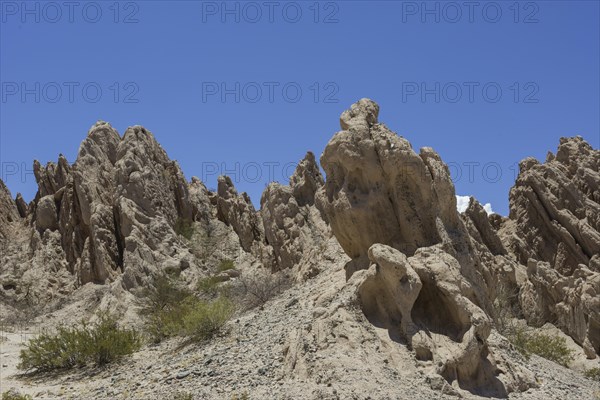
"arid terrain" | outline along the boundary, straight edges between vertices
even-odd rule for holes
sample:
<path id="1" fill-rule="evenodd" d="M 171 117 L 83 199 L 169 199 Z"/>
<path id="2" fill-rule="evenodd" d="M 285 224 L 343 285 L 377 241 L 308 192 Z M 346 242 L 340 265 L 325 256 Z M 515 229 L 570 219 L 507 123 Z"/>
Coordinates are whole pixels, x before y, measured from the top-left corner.
<path id="1" fill-rule="evenodd" d="M 257 211 L 246 193 L 238 193 L 229 177 L 219 177 L 217 190 L 210 190 L 196 177 L 190 181 L 145 127 L 132 126 L 122 135 L 102 120 L 90 128 L 73 164 L 60 154 L 57 162 L 33 163 L 38 192 L 29 204 L 18 194 L 15 199 L 0 180 L 0 393 L 29 395 L 34 399 L 401 399 L 482 398 L 600 400 L 600 152 L 580 137 L 563 137 L 543 163 L 532 157 L 521 160 L 517 179 L 510 193 L 510 216 L 489 215 L 474 197 L 460 214 L 449 169 L 437 152 L 427 146 L 415 152 L 410 143 L 378 120 L 379 105 L 363 98 L 341 114 L 339 132 L 335 133 L 319 157 L 308 151 L 287 184 L 271 183 L 264 191 Z M 20 353 L 39 335 L 56 335 L 62 327 L 98 322 L 108 313 L 123 330 L 135 329 L 142 339 L 136 349 L 105 363 L 64 361 L 62 366 L 21 365 Z M 162 292 L 166 300 L 157 307 L 152 301 Z"/>

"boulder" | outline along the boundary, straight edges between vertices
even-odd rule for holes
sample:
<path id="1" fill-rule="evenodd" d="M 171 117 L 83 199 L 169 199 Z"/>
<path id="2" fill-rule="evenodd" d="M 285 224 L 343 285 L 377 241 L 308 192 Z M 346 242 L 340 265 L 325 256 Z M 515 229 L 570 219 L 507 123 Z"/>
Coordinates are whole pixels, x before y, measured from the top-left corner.
<path id="1" fill-rule="evenodd" d="M 35 221 L 37 229 L 42 232 L 48 229 L 51 230 L 56 230 L 58 227 L 58 216 L 56 204 L 53 195 L 46 195 L 39 200 L 37 204 L 35 216 Z"/>

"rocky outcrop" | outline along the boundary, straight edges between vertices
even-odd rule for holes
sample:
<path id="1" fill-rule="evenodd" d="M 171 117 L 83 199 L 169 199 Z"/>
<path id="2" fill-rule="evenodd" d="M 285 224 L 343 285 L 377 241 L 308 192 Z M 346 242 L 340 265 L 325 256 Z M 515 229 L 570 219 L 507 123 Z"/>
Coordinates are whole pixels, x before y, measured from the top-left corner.
<path id="1" fill-rule="evenodd" d="M 212 204 L 211 197 L 216 194 L 210 192 L 202 181 L 196 177 L 192 177 L 189 187 L 189 194 L 192 207 L 192 220 L 203 222 L 206 224 L 213 218 L 213 214 L 216 213 Z"/>
<path id="2" fill-rule="evenodd" d="M 63 240 L 66 251 L 70 253 L 72 263 L 81 284 L 89 282 L 103 283 L 116 278 L 120 264 L 120 255 L 115 233 L 115 218 L 113 208 L 113 196 L 115 189 L 114 167 L 117 147 L 120 141 L 120 135 L 107 123 L 99 122 L 91 128 L 86 139 L 81 143 L 76 161 L 71 170 L 72 179 L 66 188 L 63 203 L 66 209 L 62 214 Z"/>
<path id="3" fill-rule="evenodd" d="M 15 199 L 15 201 L 19 215 L 22 217 L 20 218 L 26 218 L 29 212 L 27 203 L 26 203 L 21 194 L 22 193 L 17 193 L 17 195 Z"/>
<path id="4" fill-rule="evenodd" d="M 42 197 L 36 210 L 37 221 L 32 222 L 36 215 L 28 215 L 27 220 L 20 216 L 18 202 L 12 201 L 10 193 L 2 181 L 0 181 L 0 321 L 16 321 L 29 318 L 41 308 L 55 305 L 71 293 L 74 287 L 74 278 L 68 271 L 61 243 L 61 236 L 58 228 L 56 203 L 53 194 Z"/>
<path id="5" fill-rule="evenodd" d="M 146 284 L 152 275 L 165 270 L 181 271 L 189 268 L 193 260 L 188 248 L 180 242 L 174 228 L 178 221 L 192 221 L 193 213 L 188 186 L 178 165 L 170 159 L 151 133 L 141 126 L 135 126 L 127 129 L 116 151 L 115 176 L 116 189 L 115 198 L 117 237 L 122 252 L 123 274 L 123 282 L 128 289 Z"/>
<path id="6" fill-rule="evenodd" d="M 57 163 L 50 162 L 44 167 L 36 160 L 34 161 L 33 170 L 38 186 L 38 194 L 39 198 L 57 193 L 60 189 L 66 185 L 70 172 L 70 167 L 65 157 L 61 153 Z"/>
<path id="7" fill-rule="evenodd" d="M 515 271 L 510 261 L 504 258 L 505 252 L 483 209 L 473 202 L 464 222 L 457 211 L 454 187 L 447 167 L 432 148 L 422 148 L 417 155 L 408 141 L 377 122 L 378 106 L 368 99 L 362 99 L 341 115 L 342 131 L 335 133 L 320 159 L 327 176 L 326 184 L 316 192 L 316 204 L 331 225 L 332 231 L 346 253 L 352 260 L 346 267 L 348 283 L 357 286 L 357 292 L 364 315 L 376 326 L 387 329 L 391 337 L 413 349 L 417 359 L 436 366 L 432 369 L 450 383 L 456 381 L 458 386 L 475 393 L 486 390 L 492 395 L 506 395 L 507 387 L 498 379 L 494 357 L 489 357 L 487 341 L 492 324 L 489 316 L 497 282 L 507 280 L 515 284 Z"/>
<path id="8" fill-rule="evenodd" d="M 594 272 L 584 266 L 580 266 L 569 276 L 564 276 L 554 269 L 547 263 L 529 259 L 527 267 L 527 280 L 522 287 L 519 295 L 524 315 L 528 322 L 534 326 L 540 327 L 547 322 L 551 322 L 570 336 L 583 348 L 588 358 L 595 358 L 600 352 L 600 273 Z"/>
<path id="9" fill-rule="evenodd" d="M 17 207 L 15 203 L 12 199 L 11 194 L 5 184 L 0 179 L 0 237 L 3 238 L 7 237 L 9 234 L 9 225 L 19 220 L 19 213 Z"/>
<path id="10" fill-rule="evenodd" d="M 357 270 L 367 268 L 369 264 L 367 253 L 371 245 L 378 243 L 388 245 L 411 257 L 418 248 L 442 244 L 445 250 L 459 261 L 462 275 L 474 286 L 479 302 L 484 309 L 489 309 L 489 302 L 493 297 L 488 288 L 494 285 L 495 278 L 491 266 L 482 263 L 478 254 L 474 251 L 472 240 L 456 208 L 456 197 L 448 168 L 433 149 L 425 147 L 417 155 L 408 141 L 391 131 L 383 124 L 377 123 L 378 107 L 372 100 L 362 99 L 341 115 L 341 131 L 335 134 L 326 147 L 321 157 L 321 162 L 327 177 L 325 185 L 316 192 L 316 204 L 329 223 L 333 233 L 345 252 L 353 260 L 346 265 L 347 277 Z"/>
<path id="11" fill-rule="evenodd" d="M 530 325 L 540 326 L 550 321 L 572 337 L 592 359 L 600 350 L 600 236 L 599 153 L 580 138 L 563 139 L 556 156 L 551 154 L 543 165 L 530 158 L 521 163 L 522 170 L 511 193 L 511 218 L 488 214 L 474 198 L 464 213 L 459 214 L 449 170 L 435 151 L 426 147 L 415 152 L 409 142 L 378 122 L 379 106 L 364 98 L 340 115 L 341 131 L 334 135 L 320 158 L 328 180 L 323 179 L 314 155 L 308 152 L 286 185 L 271 183 L 261 196 L 261 209 L 257 212 L 246 193 L 238 194 L 230 177 L 219 177 L 217 193 L 210 191 L 197 177 L 187 182 L 177 162 L 171 160 L 150 131 L 140 126 L 129 127 L 122 137 L 108 123 L 98 122 L 90 130 L 71 166 L 62 155 L 57 163 L 33 164 L 39 192 L 28 206 L 20 195 L 14 202 L 3 183 L 0 190 L 0 320 L 23 304 L 25 309 L 60 307 L 66 298 L 81 296 L 81 304 L 63 310 L 63 315 L 85 303 L 93 304 L 85 312 L 101 306 L 133 314 L 132 299 L 162 273 L 173 273 L 191 288 L 208 275 L 234 285 L 249 273 L 266 268 L 304 283 L 288 290 L 298 298 L 272 298 L 264 309 L 278 303 L 278 315 L 266 318 L 278 333 L 268 337 L 269 346 L 276 348 L 281 378 L 312 379 L 320 385 L 358 377 L 371 394 L 378 390 L 376 375 L 396 384 L 405 372 L 445 394 L 506 397 L 509 392 L 535 386 L 533 377 L 512 362 L 510 345 L 493 329 L 494 301 L 500 291 L 507 288 L 511 296 L 508 307 L 517 306 Z M 242 316 L 244 329 L 261 310 Z M 217 272 L 224 259 L 236 268 Z M 369 361 L 357 364 L 357 353 Z"/>
<path id="12" fill-rule="evenodd" d="M 550 153 L 546 162 L 542 164 L 531 157 L 521 161 L 519 174 L 515 184 L 510 193 L 510 219 L 514 221 L 513 229 L 505 229 L 504 240 L 522 264 L 526 264 L 529 258 L 547 262 L 562 275 L 569 276 L 582 264 L 589 266 L 593 270 L 600 271 L 600 151 L 594 149 L 580 137 L 561 139 L 556 157 Z"/>
<path id="13" fill-rule="evenodd" d="M 324 184 L 313 154 L 309 152 L 306 156 L 298 165 L 294 173 L 290 178 L 290 185 L 286 186 L 275 183 L 271 183 L 263 193 L 261 199 L 261 216 L 264 228 L 266 244 L 273 249 L 274 262 L 272 266 L 274 270 L 287 269 L 298 266 L 303 278 L 313 276 L 319 271 L 318 262 L 323 249 L 330 234 L 327 224 L 323 221 L 319 212 L 313 205 L 316 191 Z"/>
<path id="14" fill-rule="evenodd" d="M 501 241 L 497 233 L 498 225 L 495 221 L 499 216 L 495 213 L 494 216 L 489 216 L 485 210 L 475 198 L 471 197 L 467 208 L 464 213 L 464 221 L 471 237 L 484 246 L 494 255 L 506 255 L 507 251 Z"/>
<path id="15" fill-rule="evenodd" d="M 500 222 L 499 236 L 518 262 L 527 266 L 526 280 L 522 282 L 519 298 L 524 315 L 530 325 L 541 326 L 548 321 L 555 324 L 584 348 L 588 357 L 593 358 L 600 353 L 599 325 L 600 303 L 598 299 L 598 281 L 600 277 L 600 151 L 594 149 L 580 137 L 561 138 L 556 156 L 549 152 L 545 163 L 539 163 L 535 158 L 527 158 L 521 161 L 519 175 L 510 193 L 510 218 Z"/>
<path id="16" fill-rule="evenodd" d="M 52 230 L 56 230 L 58 227 L 58 213 L 54 197 L 54 195 L 48 195 L 41 198 L 37 203 L 35 218 L 36 228 L 42 232 L 47 229 Z"/>
<path id="17" fill-rule="evenodd" d="M 313 153 L 308 151 L 304 159 L 300 161 L 294 173 L 290 178 L 289 184 L 291 188 L 293 196 L 298 204 L 300 206 L 313 205 L 315 200 L 315 195 L 318 189 L 324 185 L 324 181 Z"/>
<path id="18" fill-rule="evenodd" d="M 39 275 L 52 268 L 54 274 L 63 269 L 75 285 L 117 283 L 128 289 L 133 289 L 147 284 L 155 274 L 173 270 L 182 271 L 194 264 L 195 259 L 174 228 L 182 221 L 191 227 L 197 221 L 209 222 L 215 218 L 208 194 L 203 184 L 196 180 L 188 184 L 176 162 L 171 161 L 150 132 L 139 126 L 129 128 L 122 137 L 108 123 L 100 121 L 93 126 L 80 146 L 76 161 L 70 166 L 62 155 L 57 163 L 49 163 L 45 168 L 35 161 L 34 171 L 39 188 L 30 210 L 24 211 L 24 201 L 12 202 L 11 220 L 25 215 L 36 232 L 27 239 L 27 252 L 20 251 L 21 256 L 11 258 L 3 268 L 13 264 L 17 274 L 9 279 L 19 283 L 21 267 L 27 260 L 22 257 L 29 254 L 29 263 L 37 263 L 42 254 L 46 257 L 51 254 L 53 258 L 31 268 Z M 63 279 L 62 285 L 72 284 Z M 55 248 L 58 242 L 60 251 Z M 205 224 L 198 229 L 205 229 Z"/>
<path id="19" fill-rule="evenodd" d="M 239 195 L 229 176 L 222 176 L 218 177 L 217 200 L 218 219 L 231 226 L 240 238 L 240 244 L 245 251 L 250 252 L 255 241 L 260 241 L 262 236 L 261 229 L 257 213 L 249 197 L 245 192 Z"/>
<path id="20" fill-rule="evenodd" d="M 370 246 L 376 243 L 387 244 L 411 256 L 418 248 L 444 243 L 460 254 L 468 250 L 468 235 L 457 213 L 454 189 L 447 166 L 442 162 L 438 154 L 429 148 L 422 148 L 420 154 L 415 153 L 407 140 L 396 135 L 384 125 L 377 122 L 379 108 L 372 100 L 362 99 L 341 115 L 341 131 L 336 133 L 326 147 L 321 157 L 321 163 L 327 175 L 327 182 L 316 194 L 316 204 L 329 222 L 333 232 L 344 250 L 355 261 L 349 272 L 357 268 L 366 268 L 368 264 L 367 253 Z"/>
<path id="21" fill-rule="evenodd" d="M 369 269 L 363 275 L 362 282 L 358 288 L 359 300 L 364 313 L 373 324 L 388 329 L 393 336 L 410 342 L 419 329 L 413 321 L 412 313 L 413 307 L 421 291 L 423 284 L 419 276 L 408 262 L 404 254 L 388 246 L 376 244 L 369 249 L 369 258 L 372 263 Z"/>
<path id="22" fill-rule="evenodd" d="M 455 258 L 443 251 L 441 245 L 418 249 L 414 255 L 408 258 L 401 252 L 388 246 L 376 244 L 369 249 L 369 258 L 372 263 L 368 270 L 356 273 L 349 283 L 357 286 L 359 302 L 365 315 L 374 325 L 388 330 L 390 337 L 405 343 L 414 351 L 416 359 L 451 383 L 455 382 L 462 389 L 487 396 L 504 397 L 508 394 L 504 383 L 498 377 L 494 359 L 490 356 L 487 339 L 491 331 L 492 321 L 477 304 L 473 289 L 461 275 L 461 266 Z"/>

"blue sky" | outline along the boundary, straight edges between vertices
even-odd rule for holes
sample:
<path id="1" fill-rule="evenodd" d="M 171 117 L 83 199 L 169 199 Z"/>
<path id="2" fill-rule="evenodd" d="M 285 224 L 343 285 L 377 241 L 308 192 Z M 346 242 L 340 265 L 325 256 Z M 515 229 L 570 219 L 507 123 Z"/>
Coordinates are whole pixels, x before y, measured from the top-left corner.
<path id="1" fill-rule="evenodd" d="M 61 152 L 72 162 L 90 126 L 98 119 L 109 121 L 122 134 L 128 126 L 142 124 L 152 131 L 171 157 L 179 161 L 187 177 L 198 176 L 215 188 L 218 173 L 229 173 L 240 191 L 247 191 L 256 205 L 268 180 L 284 181 L 308 149 L 319 155 L 339 126 L 339 114 L 359 98 L 369 97 L 381 104 L 380 121 L 411 141 L 415 149 L 430 145 L 449 163 L 458 194 L 473 195 L 505 216 L 508 211 L 508 192 L 514 181 L 517 162 L 528 155 L 543 159 L 548 149 L 555 152 L 560 136 L 581 135 L 597 149 L 600 145 L 599 1 L 476 2 L 469 6 L 463 2 L 349 1 L 246 2 L 152 1 L 41 2 L 1 1 L 0 6 L 0 153 L 2 176 L 14 195 L 18 190 L 31 200 L 37 188 L 31 170 L 32 160 L 55 161 Z"/>

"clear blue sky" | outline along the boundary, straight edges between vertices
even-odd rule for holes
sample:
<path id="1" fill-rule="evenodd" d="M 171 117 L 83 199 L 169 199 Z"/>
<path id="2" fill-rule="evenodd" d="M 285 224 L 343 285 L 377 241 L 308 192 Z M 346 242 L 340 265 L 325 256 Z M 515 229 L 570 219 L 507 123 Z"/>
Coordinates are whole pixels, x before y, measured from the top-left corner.
<path id="1" fill-rule="evenodd" d="M 63 2 L 0 1 L 1 147 L 2 176 L 14 195 L 18 190 L 31 200 L 37 187 L 30 171 L 33 159 L 54 162 L 61 151 L 72 162 L 89 127 L 98 119 L 109 121 L 121 134 L 130 125 L 142 124 L 152 131 L 171 157 L 178 160 L 188 178 L 195 175 L 205 179 L 208 187 L 216 187 L 216 174 L 230 172 L 239 190 L 248 192 L 256 205 L 268 179 L 283 181 L 308 149 L 319 155 L 339 126 L 338 115 L 358 98 L 369 97 L 381 104 L 380 120 L 411 141 L 414 147 L 432 146 L 452 168 L 458 194 L 473 195 L 504 215 L 508 210 L 508 192 L 514 181 L 515 163 L 528 155 L 543 159 L 548 150 L 555 151 L 560 136 L 583 135 L 596 149 L 600 144 L 599 1 L 478 2 L 470 7 L 462 2 L 345 1 L 335 2 L 225 2 L 177 1 L 81 1 L 67 6 Z"/>

